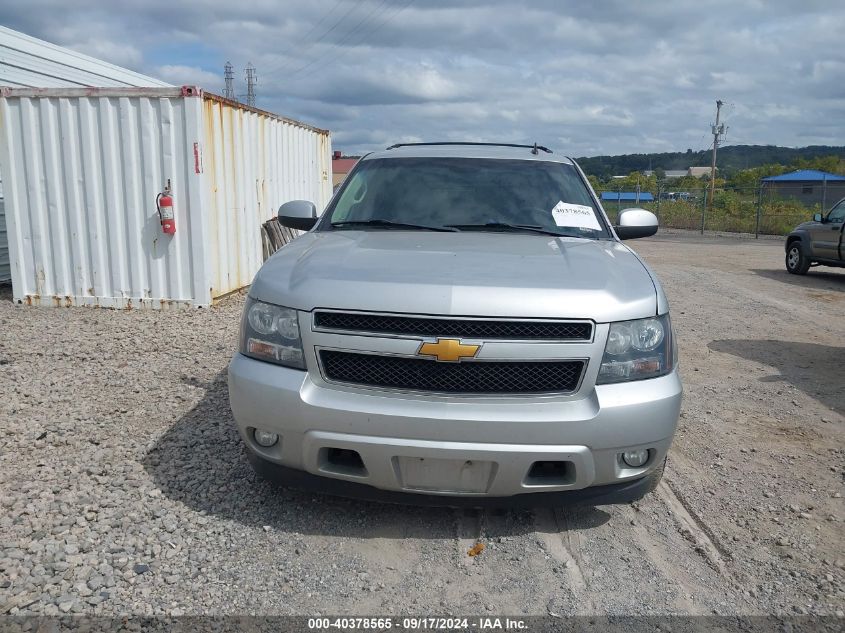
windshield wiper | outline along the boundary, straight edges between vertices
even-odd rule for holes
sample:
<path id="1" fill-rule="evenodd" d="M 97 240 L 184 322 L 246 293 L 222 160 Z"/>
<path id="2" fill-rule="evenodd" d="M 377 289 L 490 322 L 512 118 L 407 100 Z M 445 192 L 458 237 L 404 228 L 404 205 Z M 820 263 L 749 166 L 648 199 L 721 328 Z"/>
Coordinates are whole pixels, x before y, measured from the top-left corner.
<path id="1" fill-rule="evenodd" d="M 560 237 L 569 237 L 582 238 L 586 236 L 574 233 L 554 231 L 538 225 L 513 224 L 500 222 L 490 222 L 483 224 L 451 224 L 446 226 L 459 230 L 482 230 L 486 229 L 499 230 L 526 231 L 555 236 Z"/>
<path id="2" fill-rule="evenodd" d="M 406 229 L 414 229 L 445 232 L 454 232 L 459 229 L 443 226 L 435 226 L 409 223 L 395 222 L 390 220 L 380 219 L 372 219 L 370 220 L 352 220 L 340 221 L 331 223 L 331 227 L 377 226 L 375 227 Z"/>

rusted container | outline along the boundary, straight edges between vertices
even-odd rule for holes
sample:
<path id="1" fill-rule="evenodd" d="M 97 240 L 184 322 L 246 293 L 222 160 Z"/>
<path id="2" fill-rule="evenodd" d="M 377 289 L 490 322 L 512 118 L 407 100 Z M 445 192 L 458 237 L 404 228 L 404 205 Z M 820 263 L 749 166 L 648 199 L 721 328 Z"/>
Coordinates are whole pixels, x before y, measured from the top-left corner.
<path id="1" fill-rule="evenodd" d="M 328 131 L 234 102 L 190 86 L 178 88 L 0 88 L 0 155 L 14 301 L 21 303 L 54 306 L 91 305 L 116 308 L 145 307 L 208 306 L 217 298 L 248 285 L 262 262 L 261 224 L 272 217 L 283 202 L 299 198 L 312 200 L 321 210 L 331 197 L 331 145 Z M 176 231 L 172 236 L 162 232 L 155 197 L 171 184 Z"/>

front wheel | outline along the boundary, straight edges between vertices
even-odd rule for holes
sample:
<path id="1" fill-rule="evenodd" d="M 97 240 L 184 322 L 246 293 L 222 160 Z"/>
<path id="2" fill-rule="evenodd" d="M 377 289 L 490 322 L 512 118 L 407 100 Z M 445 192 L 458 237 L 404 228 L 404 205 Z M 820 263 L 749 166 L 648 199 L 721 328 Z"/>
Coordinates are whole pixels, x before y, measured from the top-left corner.
<path id="1" fill-rule="evenodd" d="M 668 454 L 664 459 L 663 463 L 656 469 L 646 476 L 649 480 L 648 488 L 646 494 L 654 491 L 662 479 L 668 459 Z"/>
<path id="2" fill-rule="evenodd" d="M 787 251 L 785 261 L 787 271 L 792 274 L 801 275 L 806 274 L 810 267 L 810 261 L 803 252 L 802 244 L 796 241 L 791 244 Z"/>

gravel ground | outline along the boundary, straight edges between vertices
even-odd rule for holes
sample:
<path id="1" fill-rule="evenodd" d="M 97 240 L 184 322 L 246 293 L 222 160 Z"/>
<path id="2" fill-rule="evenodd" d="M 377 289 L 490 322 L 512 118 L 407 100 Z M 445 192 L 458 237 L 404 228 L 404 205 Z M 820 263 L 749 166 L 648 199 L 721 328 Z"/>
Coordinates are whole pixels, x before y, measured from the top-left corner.
<path id="1" fill-rule="evenodd" d="M 681 425 L 662 485 L 635 506 L 504 512 L 406 508 L 315 496 L 272 486 L 256 478 L 246 461 L 228 409 L 225 369 L 234 347 L 242 298 L 233 298 L 212 309 L 168 313 L 14 307 L 7 288 L 0 297 L 0 614 L 397 614 L 401 613 L 620 614 L 841 614 L 845 606 L 845 480 L 845 394 L 843 390 L 845 273 L 819 269 L 802 279 L 784 273 L 782 242 L 672 233 L 634 243 L 664 281 L 681 343 L 681 367 L 686 389 Z M 478 557 L 466 551 L 479 540 L 488 546 Z"/>

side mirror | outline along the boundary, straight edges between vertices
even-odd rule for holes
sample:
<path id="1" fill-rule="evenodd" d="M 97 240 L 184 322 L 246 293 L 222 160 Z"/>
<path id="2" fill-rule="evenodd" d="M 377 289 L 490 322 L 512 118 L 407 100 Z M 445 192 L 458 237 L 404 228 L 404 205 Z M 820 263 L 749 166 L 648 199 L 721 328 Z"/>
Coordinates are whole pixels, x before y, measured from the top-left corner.
<path id="1" fill-rule="evenodd" d="M 280 206 L 278 213 L 278 219 L 281 225 L 290 228 L 306 231 L 310 230 L 317 223 L 317 213 L 316 208 L 313 202 L 301 200 L 293 200 L 285 203 Z"/>
<path id="2" fill-rule="evenodd" d="M 618 226 L 614 227 L 619 238 L 623 240 L 640 238 L 652 236 L 657 233 L 658 227 L 658 221 L 656 216 L 652 213 L 644 209 L 636 208 L 623 209 L 619 214 Z"/>
<path id="3" fill-rule="evenodd" d="M 822 214 L 818 213 L 815 213 L 813 217 L 813 221 L 818 222 L 823 222 L 823 218 Z"/>

